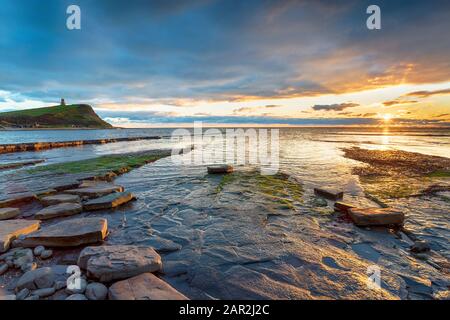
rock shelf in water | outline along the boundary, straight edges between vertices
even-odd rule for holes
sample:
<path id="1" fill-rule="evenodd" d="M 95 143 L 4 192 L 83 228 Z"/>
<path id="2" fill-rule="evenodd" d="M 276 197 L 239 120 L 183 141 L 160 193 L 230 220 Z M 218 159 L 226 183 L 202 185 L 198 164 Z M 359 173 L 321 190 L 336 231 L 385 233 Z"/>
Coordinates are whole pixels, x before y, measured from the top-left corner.
<path id="1" fill-rule="evenodd" d="M 38 142 L 15 144 L 6 144 L 0 145 L 0 154 L 4 153 L 8 153 L 30 151 L 36 151 L 57 148 L 70 147 L 74 147 L 83 145 L 104 144 L 109 143 L 129 141 L 152 140 L 161 139 L 161 136 L 149 136 L 147 137 L 140 137 L 118 138 L 113 138 L 94 140 L 80 140 L 74 141 L 52 142 Z"/>

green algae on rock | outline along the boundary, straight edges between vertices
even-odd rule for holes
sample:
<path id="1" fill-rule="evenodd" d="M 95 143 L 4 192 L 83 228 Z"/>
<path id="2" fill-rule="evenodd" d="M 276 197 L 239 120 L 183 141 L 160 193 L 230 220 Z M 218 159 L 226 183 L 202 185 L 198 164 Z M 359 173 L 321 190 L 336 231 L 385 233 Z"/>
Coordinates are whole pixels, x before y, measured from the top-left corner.
<path id="1" fill-rule="evenodd" d="M 28 170 L 28 173 L 51 172 L 63 174 L 74 173 L 81 173 L 86 172 L 99 173 L 114 172 L 121 173 L 129 171 L 134 168 L 136 168 L 170 155 L 170 151 L 160 151 L 155 152 L 135 153 L 130 154 L 110 155 L 103 156 L 91 159 L 69 162 L 48 165 L 35 168 Z"/>
<path id="2" fill-rule="evenodd" d="M 435 178 L 448 179 L 450 171 L 450 159 L 448 158 L 398 150 L 369 150 L 356 147 L 344 148 L 344 157 L 366 163 L 367 165 L 353 168 L 353 173 L 359 176 L 366 193 L 381 199 L 393 199 L 404 198 L 423 193 L 426 187 L 432 185 Z"/>
<path id="3" fill-rule="evenodd" d="M 284 209 L 295 209 L 295 203 L 302 203 L 303 189 L 301 184 L 288 175 L 283 173 L 278 173 L 274 175 L 261 175 L 255 171 L 251 171 L 249 172 L 235 172 L 224 176 L 217 186 L 216 189 L 216 193 L 220 194 L 225 187 L 229 185 L 236 184 L 243 186 L 249 192 L 259 194 Z"/>

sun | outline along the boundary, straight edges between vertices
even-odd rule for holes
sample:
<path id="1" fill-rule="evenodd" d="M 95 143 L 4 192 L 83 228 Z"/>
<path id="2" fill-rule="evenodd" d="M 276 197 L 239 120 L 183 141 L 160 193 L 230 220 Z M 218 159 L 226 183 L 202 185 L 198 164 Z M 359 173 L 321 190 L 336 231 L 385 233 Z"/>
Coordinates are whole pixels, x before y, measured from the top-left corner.
<path id="1" fill-rule="evenodd" d="M 385 114 L 381 117 L 383 118 L 384 122 L 388 122 L 392 119 L 392 115 L 390 114 Z"/>

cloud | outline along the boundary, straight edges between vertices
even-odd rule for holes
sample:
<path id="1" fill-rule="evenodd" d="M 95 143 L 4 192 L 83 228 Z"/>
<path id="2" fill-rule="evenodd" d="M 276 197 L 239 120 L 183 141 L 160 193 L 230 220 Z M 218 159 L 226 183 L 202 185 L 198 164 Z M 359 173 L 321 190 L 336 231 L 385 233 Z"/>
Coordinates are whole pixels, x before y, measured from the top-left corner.
<path id="1" fill-rule="evenodd" d="M 23 94 L 27 100 L 58 101 L 61 96 L 73 101 L 107 100 L 113 104 L 148 98 L 173 101 L 180 99 L 234 101 L 262 98 L 284 98 L 348 92 L 406 83 L 427 83 L 448 81 L 450 72 L 450 37 L 442 35 L 442 30 L 450 30 L 450 2 L 441 0 L 437 11 L 435 3 L 424 1 L 382 1 L 383 19 L 383 30 L 371 33 L 365 26 L 365 1 L 253 0 L 143 1 L 100 0 L 96 1 L 76 0 L 82 11 L 82 31 L 68 31 L 65 27 L 67 1 L 27 0 L 26 6 L 18 1 L 4 0 L 0 12 L 0 89 Z M 421 17 L 420 27 L 412 22 Z"/>
<path id="2" fill-rule="evenodd" d="M 424 98 L 437 95 L 445 95 L 450 94 L 450 88 L 448 89 L 437 90 L 431 91 L 418 91 L 409 93 L 404 96 L 410 96 Z"/>
<path id="3" fill-rule="evenodd" d="M 387 106 L 391 106 L 403 104 L 411 104 L 418 103 L 418 101 L 401 100 L 390 100 L 392 101 L 387 101 L 383 102 L 383 105 Z"/>
<path id="4" fill-rule="evenodd" d="M 320 105 L 315 105 L 311 108 L 314 110 L 319 111 L 321 110 L 326 111 L 341 111 L 348 108 L 351 108 L 359 106 L 359 104 L 355 103 L 340 103 L 340 104 Z"/>

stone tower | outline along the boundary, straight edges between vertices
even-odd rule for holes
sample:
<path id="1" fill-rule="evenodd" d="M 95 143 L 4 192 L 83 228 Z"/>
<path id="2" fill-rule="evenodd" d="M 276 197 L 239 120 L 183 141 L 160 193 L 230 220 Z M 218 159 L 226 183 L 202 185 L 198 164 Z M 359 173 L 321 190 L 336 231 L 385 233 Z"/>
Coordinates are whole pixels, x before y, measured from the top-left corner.
<path id="1" fill-rule="evenodd" d="M 61 106 L 65 106 L 66 105 L 65 102 L 64 98 L 61 98 L 61 103 L 60 104 Z"/>

